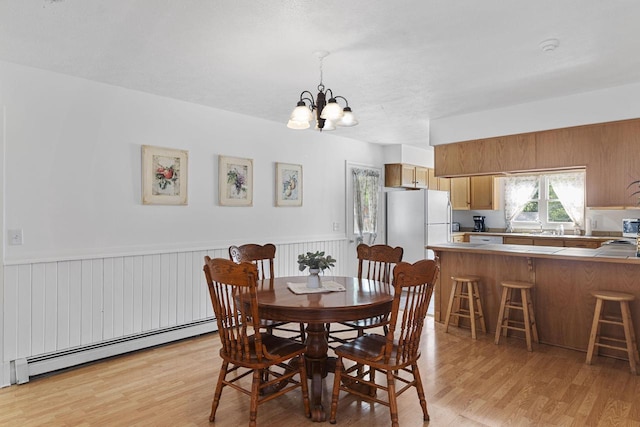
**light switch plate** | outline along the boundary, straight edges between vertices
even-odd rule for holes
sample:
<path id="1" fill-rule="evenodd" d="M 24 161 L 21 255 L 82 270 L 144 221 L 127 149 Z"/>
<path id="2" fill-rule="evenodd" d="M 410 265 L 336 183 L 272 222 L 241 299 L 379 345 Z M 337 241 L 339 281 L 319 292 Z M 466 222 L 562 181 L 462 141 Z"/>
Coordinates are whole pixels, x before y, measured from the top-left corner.
<path id="1" fill-rule="evenodd" d="M 12 229 L 8 230 L 8 241 L 10 245 L 22 245 L 23 243 L 23 230 L 21 229 Z"/>

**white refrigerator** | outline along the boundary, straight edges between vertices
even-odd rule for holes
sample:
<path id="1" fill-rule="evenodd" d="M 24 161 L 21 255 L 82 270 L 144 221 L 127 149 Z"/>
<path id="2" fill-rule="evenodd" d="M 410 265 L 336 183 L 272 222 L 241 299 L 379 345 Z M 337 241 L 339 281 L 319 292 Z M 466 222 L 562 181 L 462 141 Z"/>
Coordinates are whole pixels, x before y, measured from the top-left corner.
<path id="1" fill-rule="evenodd" d="M 433 251 L 426 251 L 425 246 L 432 244 L 451 242 L 451 206 L 448 192 L 431 190 L 407 190 L 405 191 L 391 191 L 386 193 L 386 243 L 391 246 L 400 246 L 404 248 L 403 261 L 412 263 L 425 258 L 434 259 Z"/>

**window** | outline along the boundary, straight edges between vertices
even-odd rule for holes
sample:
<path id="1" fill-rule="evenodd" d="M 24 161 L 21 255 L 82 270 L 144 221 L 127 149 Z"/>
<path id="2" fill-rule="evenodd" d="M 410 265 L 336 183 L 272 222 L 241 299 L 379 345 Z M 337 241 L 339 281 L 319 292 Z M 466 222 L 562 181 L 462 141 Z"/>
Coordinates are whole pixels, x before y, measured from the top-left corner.
<path id="1" fill-rule="evenodd" d="M 555 229 L 559 226 L 570 227 L 577 225 L 582 228 L 584 221 L 584 171 L 572 171 L 572 172 L 510 177 L 505 181 L 505 218 L 510 232 L 513 228 L 532 228 Z"/>
<path id="2" fill-rule="evenodd" d="M 377 222 L 380 172 L 373 169 L 366 169 L 354 168 L 352 171 L 353 175 L 354 195 L 354 210 L 353 214 L 354 228 L 354 233 L 358 235 L 357 239 L 359 244 L 364 242 L 364 234 L 368 234 L 368 244 L 373 244 L 377 236 Z"/>

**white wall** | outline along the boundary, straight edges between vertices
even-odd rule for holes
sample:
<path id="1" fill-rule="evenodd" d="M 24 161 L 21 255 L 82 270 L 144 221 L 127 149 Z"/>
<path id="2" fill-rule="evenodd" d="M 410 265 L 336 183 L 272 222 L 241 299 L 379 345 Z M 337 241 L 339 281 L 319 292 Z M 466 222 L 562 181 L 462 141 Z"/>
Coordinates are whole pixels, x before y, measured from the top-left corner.
<path id="1" fill-rule="evenodd" d="M 430 145 L 435 145 L 505 135 L 620 120 L 640 117 L 640 83 L 543 100 L 501 108 L 442 118 L 432 119 L 430 125 Z"/>
<path id="2" fill-rule="evenodd" d="M 164 248 L 203 247 L 221 242 L 271 241 L 280 242 L 343 235 L 345 216 L 345 160 L 382 166 L 382 147 L 339 137 L 339 131 L 332 134 L 309 131 L 293 131 L 280 124 L 134 91 L 6 63 L 0 63 L 0 78 L 3 83 L 2 104 L 6 108 L 5 237 L 7 229 L 23 229 L 24 245 L 6 247 L 5 261 L 12 262 L 28 259 L 57 258 Z M 143 144 L 189 150 L 189 206 L 142 206 L 141 201 L 141 148 Z M 218 155 L 252 158 L 254 162 L 254 206 L 241 208 L 217 206 L 217 167 Z M 275 161 L 303 164 L 304 189 L 303 208 L 278 208 L 274 207 Z M 340 231 L 332 231 L 333 222 L 340 223 Z"/>
<path id="3" fill-rule="evenodd" d="M 223 257 L 229 243 L 268 242 L 276 243 L 287 259 L 279 261 L 277 270 L 290 272 L 297 253 L 330 247 L 335 257 L 345 259 L 345 166 L 347 162 L 383 167 L 383 147 L 338 136 L 340 132 L 291 131 L 281 124 L 13 64 L 0 61 L 0 105 L 6 116 L 0 127 L 1 144 L 0 161 L 3 253 L 0 253 L 0 355 L 0 387 L 15 379 L 9 362 L 23 358 L 147 330 L 186 323 L 208 316 L 208 307 L 200 260 L 205 253 Z M 189 150 L 188 193 L 188 206 L 146 206 L 141 204 L 141 148 L 143 144 Z M 218 205 L 218 155 L 252 158 L 254 162 L 254 207 L 223 207 Z M 275 208 L 275 162 L 302 164 L 303 168 L 303 207 Z M 132 266 L 138 260 L 149 260 L 149 279 L 140 283 Z M 7 246 L 8 229 L 23 229 L 24 245 Z M 139 288 L 138 301 L 152 305 L 141 309 L 127 295 Z M 146 314 L 148 326 L 135 329 L 127 326 L 139 324 Z M 335 273 L 346 274 L 344 262 Z M 167 283 L 176 277 L 183 282 Z"/>

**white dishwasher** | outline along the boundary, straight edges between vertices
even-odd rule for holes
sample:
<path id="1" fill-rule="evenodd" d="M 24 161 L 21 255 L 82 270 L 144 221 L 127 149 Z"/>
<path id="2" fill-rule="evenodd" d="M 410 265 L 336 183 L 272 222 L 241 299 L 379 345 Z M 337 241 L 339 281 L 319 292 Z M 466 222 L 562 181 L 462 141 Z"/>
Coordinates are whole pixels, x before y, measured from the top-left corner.
<path id="1" fill-rule="evenodd" d="M 491 235 L 483 236 L 475 234 L 471 234 L 469 237 L 469 242 L 472 243 L 477 243 L 498 244 L 502 244 L 503 242 L 503 237 L 501 236 L 497 236 Z"/>

